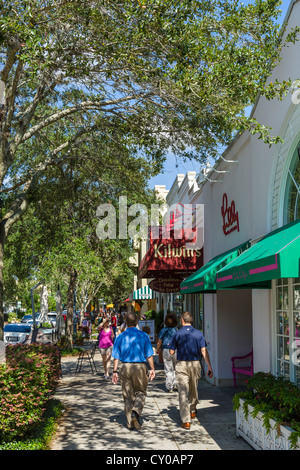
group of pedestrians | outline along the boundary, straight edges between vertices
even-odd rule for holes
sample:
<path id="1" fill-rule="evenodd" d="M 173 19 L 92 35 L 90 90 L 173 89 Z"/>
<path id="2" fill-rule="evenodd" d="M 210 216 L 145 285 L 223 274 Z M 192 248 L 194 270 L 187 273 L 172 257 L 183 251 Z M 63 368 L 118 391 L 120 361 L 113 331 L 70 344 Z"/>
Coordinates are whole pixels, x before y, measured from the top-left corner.
<path id="1" fill-rule="evenodd" d="M 119 314 L 118 319 L 114 311 L 111 313 L 109 312 L 101 314 L 98 320 L 98 331 L 99 349 L 102 357 L 104 372 L 104 378 L 109 379 L 110 370 L 111 366 L 111 358 L 114 341 L 116 337 L 117 333 L 117 327 L 121 328 L 121 321 L 123 324 L 123 317 Z"/>
<path id="2" fill-rule="evenodd" d="M 200 361 L 203 356 L 207 366 L 207 375 L 212 379 L 213 373 L 205 339 L 201 331 L 192 327 L 193 318 L 189 312 L 184 312 L 181 317 L 182 328 L 176 330 L 177 321 L 172 314 L 165 317 L 165 328 L 159 333 L 158 348 L 162 348 L 166 378 L 166 386 L 168 391 L 178 389 L 180 415 L 182 423 L 181 428 L 190 429 L 190 421 L 196 417 L 198 398 L 197 386 L 201 373 Z M 113 369 L 112 382 L 116 385 L 120 379 L 121 384 L 125 415 L 128 429 L 140 429 L 141 425 L 140 419 L 146 398 L 148 382 L 155 379 L 155 371 L 152 346 L 148 334 L 137 328 L 138 321 L 136 313 L 128 313 L 125 318 L 126 328 L 112 340 L 109 362 L 113 357 Z M 105 376 L 109 376 L 108 360 L 106 355 Z M 103 338 L 108 337 L 109 328 L 107 325 L 103 331 Z M 100 352 L 101 348 L 99 339 Z"/>

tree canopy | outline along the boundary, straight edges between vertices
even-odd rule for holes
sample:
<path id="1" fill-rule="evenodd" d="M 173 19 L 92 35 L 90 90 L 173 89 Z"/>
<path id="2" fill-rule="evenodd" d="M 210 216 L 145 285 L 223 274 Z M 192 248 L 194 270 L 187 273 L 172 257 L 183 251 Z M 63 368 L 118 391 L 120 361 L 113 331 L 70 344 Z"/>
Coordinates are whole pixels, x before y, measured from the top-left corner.
<path id="1" fill-rule="evenodd" d="M 119 184 L 129 177 L 134 185 L 134 174 L 139 167 L 145 169 L 142 186 L 149 176 L 161 170 L 165 153 L 171 151 L 182 158 L 194 158 L 203 163 L 210 157 L 217 158 L 220 146 L 228 144 L 237 130 L 249 129 L 270 144 L 278 140 L 264 125 L 244 116 L 245 107 L 253 103 L 258 92 L 265 94 L 267 98 L 280 98 L 288 90 L 289 82 L 267 84 L 266 80 L 279 58 L 283 43 L 277 22 L 280 0 L 258 0 L 246 6 L 236 0 L 97 0 L 0 0 L 0 189 L 1 193 L 0 248 L 0 335 L 2 314 L 4 245 L 12 227 L 29 206 L 36 188 L 45 182 L 51 185 L 53 172 L 59 172 L 62 184 L 70 184 L 70 166 L 74 175 L 83 164 L 86 171 L 91 171 L 86 162 L 106 166 L 119 174 Z M 286 42 L 295 40 L 298 29 L 288 35 Z"/>

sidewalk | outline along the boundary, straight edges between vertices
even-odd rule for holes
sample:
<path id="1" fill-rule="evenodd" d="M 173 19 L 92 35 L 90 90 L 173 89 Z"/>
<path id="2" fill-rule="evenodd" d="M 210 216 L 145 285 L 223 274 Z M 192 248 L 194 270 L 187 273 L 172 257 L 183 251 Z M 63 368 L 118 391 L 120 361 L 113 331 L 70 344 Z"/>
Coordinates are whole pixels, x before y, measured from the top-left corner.
<path id="1" fill-rule="evenodd" d="M 158 451 L 239 450 L 253 450 L 247 443 L 235 435 L 235 413 L 232 408 L 232 396 L 236 392 L 232 389 L 221 389 L 211 385 L 203 378 L 199 384 L 199 401 L 197 418 L 193 420 L 189 431 L 180 428 L 180 422 L 177 391 L 171 394 L 165 391 L 165 375 L 161 364 L 156 364 L 156 378 L 148 385 L 148 393 L 141 421 L 142 425 L 141 430 L 129 431 L 126 426 L 120 385 L 113 385 L 110 379 L 104 379 L 101 356 L 98 351 L 94 357 L 98 373 L 92 375 L 88 361 L 84 362 L 81 372 L 75 375 L 77 358 L 62 358 L 62 378 L 55 397 L 61 400 L 65 407 L 65 412 L 52 446 L 52 450 L 103 450 L 107 451 L 136 450 Z"/>

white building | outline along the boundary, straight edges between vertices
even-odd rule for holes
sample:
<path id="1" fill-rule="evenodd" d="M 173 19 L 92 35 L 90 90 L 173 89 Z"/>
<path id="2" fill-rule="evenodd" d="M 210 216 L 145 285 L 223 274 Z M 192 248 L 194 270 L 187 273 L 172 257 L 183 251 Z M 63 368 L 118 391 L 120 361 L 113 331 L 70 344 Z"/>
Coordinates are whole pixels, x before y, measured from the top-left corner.
<path id="1" fill-rule="evenodd" d="M 192 311 L 199 327 L 199 312 L 203 310 L 203 328 L 213 366 L 216 385 L 223 386 L 232 385 L 231 357 L 246 354 L 253 348 L 254 371 L 265 371 L 289 377 L 291 381 L 300 384 L 300 366 L 297 361 L 298 327 L 300 316 L 300 149 L 300 91 L 289 95 L 282 101 L 267 101 L 263 96 L 259 96 L 252 113 L 259 122 L 273 129 L 272 134 L 282 137 L 283 143 L 270 147 L 245 131 L 234 140 L 216 166 L 203 178 L 192 172 L 178 176 L 167 195 L 167 204 L 177 200 L 184 203 L 204 204 L 205 221 L 204 228 L 204 267 L 215 257 L 231 251 L 238 256 L 235 248 L 248 242 L 251 246 L 247 251 L 247 257 L 251 257 L 254 248 L 264 236 L 283 226 L 276 240 L 289 236 L 290 250 L 288 257 L 284 244 L 278 248 L 282 261 L 287 264 L 284 270 L 284 279 L 278 279 L 278 270 L 273 272 L 271 268 L 261 268 L 269 288 L 262 288 L 258 282 L 233 282 L 230 289 L 223 287 L 221 281 L 215 291 L 208 289 L 203 294 L 203 286 L 196 292 L 189 293 L 183 289 L 185 308 Z M 281 61 L 268 80 L 300 79 L 300 41 L 283 49 Z M 300 23 L 300 0 L 292 1 L 285 20 L 288 24 L 287 32 Z M 285 226 L 294 220 L 299 220 L 294 227 L 292 238 Z M 268 239 L 275 254 L 274 237 Z M 236 260 L 224 267 L 229 269 L 232 263 L 240 264 Z M 291 251 L 294 262 L 290 263 Z M 265 256 L 260 253 L 259 258 Z"/>

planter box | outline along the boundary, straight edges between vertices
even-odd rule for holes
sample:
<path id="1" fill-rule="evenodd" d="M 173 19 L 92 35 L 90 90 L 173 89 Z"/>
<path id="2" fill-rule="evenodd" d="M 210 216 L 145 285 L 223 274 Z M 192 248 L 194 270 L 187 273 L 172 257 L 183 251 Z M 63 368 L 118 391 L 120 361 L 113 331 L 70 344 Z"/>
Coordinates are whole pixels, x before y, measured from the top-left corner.
<path id="1" fill-rule="evenodd" d="M 263 425 L 262 413 L 258 413 L 254 419 L 251 415 L 252 410 L 253 412 L 253 407 L 249 405 L 248 408 L 249 412 L 247 418 L 245 417 L 243 407 L 244 400 L 240 399 L 240 406 L 238 410 L 236 410 L 236 434 L 246 440 L 255 450 L 291 450 L 291 444 L 289 440 L 289 437 L 292 431 L 290 428 L 280 425 L 280 433 L 278 434 L 276 423 L 271 418 L 270 421 L 271 428 L 269 433 Z M 300 441 L 298 437 L 298 443 L 295 450 L 300 450 Z"/>

